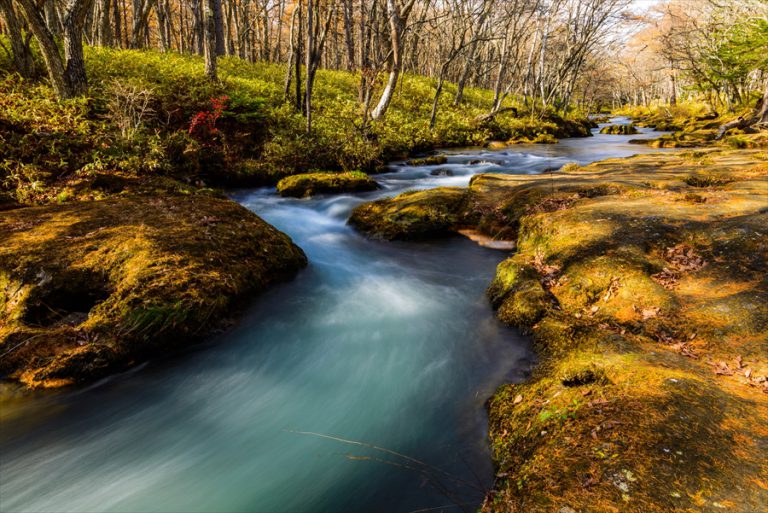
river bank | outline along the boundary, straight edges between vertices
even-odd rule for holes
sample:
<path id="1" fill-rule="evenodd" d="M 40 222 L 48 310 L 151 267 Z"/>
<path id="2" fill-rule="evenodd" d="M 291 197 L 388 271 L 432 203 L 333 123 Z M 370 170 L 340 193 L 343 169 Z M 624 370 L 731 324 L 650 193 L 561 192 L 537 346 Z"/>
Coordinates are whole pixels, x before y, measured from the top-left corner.
<path id="1" fill-rule="evenodd" d="M 625 511 L 716 510 L 757 511 L 765 507 L 768 475 L 764 418 L 768 413 L 766 336 L 768 291 L 766 280 L 766 216 L 768 164 L 765 152 L 712 149 L 609 160 L 582 167 L 573 165 L 549 176 L 480 175 L 473 178 L 468 188 L 410 194 L 362 206 L 353 213 L 353 223 L 379 236 L 406 238 L 414 225 L 420 236 L 442 236 L 470 226 L 494 239 L 515 241 L 518 251 L 500 265 L 488 293 L 500 319 L 531 334 L 542 360 L 529 383 L 502 386 L 489 402 L 490 438 L 497 469 L 497 483 L 483 506 L 486 511 Z"/>

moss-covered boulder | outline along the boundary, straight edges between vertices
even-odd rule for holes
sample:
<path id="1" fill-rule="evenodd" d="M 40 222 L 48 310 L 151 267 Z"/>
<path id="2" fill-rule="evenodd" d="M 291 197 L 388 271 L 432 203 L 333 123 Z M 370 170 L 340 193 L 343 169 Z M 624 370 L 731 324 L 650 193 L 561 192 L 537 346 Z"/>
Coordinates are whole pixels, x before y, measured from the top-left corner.
<path id="1" fill-rule="evenodd" d="M 370 191 L 378 188 L 377 182 L 364 173 L 357 171 L 353 172 L 336 173 L 330 172 L 300 174 L 286 177 L 277 182 L 277 190 L 282 196 L 297 197 L 308 197 L 318 194 L 327 194 Z"/>
<path id="2" fill-rule="evenodd" d="M 444 187 L 423 191 L 414 191 L 403 193 L 398 196 L 360 205 L 352 213 L 349 223 L 356 228 L 376 238 L 390 239 L 421 239 L 448 236 L 460 224 L 467 199 L 465 190 L 453 187 Z"/>
<path id="3" fill-rule="evenodd" d="M 410 166 L 418 166 L 441 165 L 447 163 L 447 156 L 439 154 L 420 158 L 416 158 L 408 160 L 406 164 Z"/>
<path id="4" fill-rule="evenodd" d="M 304 254 L 288 237 L 232 201 L 202 196 L 131 196 L 89 202 L 11 209 L 0 216 L 0 347 L 0 374 L 33 387 L 54 387 L 90 381 L 135 364 L 148 356 L 190 345 L 220 325 L 246 296 L 261 291 L 272 283 L 290 278 L 307 263 Z"/>
<path id="5" fill-rule="evenodd" d="M 600 134 L 621 135 L 630 135 L 637 134 L 638 131 L 634 124 L 614 124 L 605 126 L 600 129 Z"/>

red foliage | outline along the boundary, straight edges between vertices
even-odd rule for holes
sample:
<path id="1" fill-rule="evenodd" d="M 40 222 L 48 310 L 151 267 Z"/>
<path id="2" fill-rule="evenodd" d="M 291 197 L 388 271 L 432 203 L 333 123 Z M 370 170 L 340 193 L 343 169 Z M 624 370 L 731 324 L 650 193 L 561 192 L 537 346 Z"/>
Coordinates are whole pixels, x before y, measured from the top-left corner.
<path id="1" fill-rule="evenodd" d="M 207 143 L 211 142 L 210 138 L 219 133 L 215 125 L 218 120 L 225 109 L 229 96 L 211 97 L 211 110 L 200 111 L 194 115 L 191 121 L 189 129 L 189 134 L 194 136 L 202 140 Z"/>

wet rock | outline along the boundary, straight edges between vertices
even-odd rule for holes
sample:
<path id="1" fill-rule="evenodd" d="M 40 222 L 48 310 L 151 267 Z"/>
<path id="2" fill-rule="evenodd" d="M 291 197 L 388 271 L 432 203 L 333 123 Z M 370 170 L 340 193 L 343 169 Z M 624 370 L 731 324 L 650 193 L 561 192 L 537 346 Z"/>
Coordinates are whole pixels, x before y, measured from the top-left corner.
<path id="1" fill-rule="evenodd" d="M 406 192 L 398 196 L 360 205 L 352 213 L 349 223 L 359 230 L 377 238 L 390 239 L 423 239 L 450 236 L 461 220 L 467 198 L 464 190 L 459 188 L 442 187 L 425 191 Z"/>
<path id="2" fill-rule="evenodd" d="M 319 194 L 332 194 L 369 191 L 379 188 L 377 182 L 363 172 L 352 172 L 336 173 L 330 172 L 328 173 L 311 173 L 295 175 L 281 179 L 277 185 L 277 190 L 282 196 L 299 197 L 308 197 Z"/>

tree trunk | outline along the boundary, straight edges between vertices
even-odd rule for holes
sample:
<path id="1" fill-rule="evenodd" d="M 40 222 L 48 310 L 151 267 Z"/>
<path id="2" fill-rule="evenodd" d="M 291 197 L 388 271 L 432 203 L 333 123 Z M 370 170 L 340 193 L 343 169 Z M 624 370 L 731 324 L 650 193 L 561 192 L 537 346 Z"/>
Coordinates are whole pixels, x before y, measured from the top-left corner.
<path id="1" fill-rule="evenodd" d="M 353 32 L 353 4 L 352 0 L 346 0 L 344 3 L 343 13 L 344 17 L 344 29 L 347 54 L 347 64 L 346 68 L 348 71 L 352 71 L 356 68 L 355 49 L 355 44 Z"/>
<path id="2" fill-rule="evenodd" d="M 302 96 L 301 59 L 302 61 L 303 43 L 302 35 L 303 27 L 303 4 L 300 2 L 298 6 L 298 29 L 296 41 L 296 56 L 294 64 L 295 68 L 295 104 L 297 112 L 302 110 Z"/>
<path id="3" fill-rule="evenodd" d="M 84 24 L 93 0 L 73 0 L 63 20 L 64 34 L 63 42 L 65 61 L 64 79 L 72 97 L 87 94 L 88 85 L 84 59 L 83 44 L 82 40 Z"/>
<path id="4" fill-rule="evenodd" d="M 118 0 L 112 0 L 112 6 L 114 22 L 114 38 L 113 42 L 114 46 L 119 48 L 122 47 L 122 38 L 121 17 L 120 8 Z"/>
<path id="5" fill-rule="evenodd" d="M 438 82 L 433 101 L 433 104 L 430 118 L 430 122 L 429 127 L 431 131 L 435 126 L 439 100 L 442 92 L 444 79 L 442 69 Z"/>
<path id="6" fill-rule="evenodd" d="M 221 0 L 213 0 L 212 4 L 213 12 L 213 18 L 215 30 L 215 43 L 216 55 L 221 56 L 225 55 L 226 51 L 225 43 L 223 19 L 222 2 Z"/>
<path id="7" fill-rule="evenodd" d="M 411 0 L 409 3 L 402 11 L 396 0 L 387 0 L 387 4 L 389 12 L 389 23 L 392 54 L 390 71 L 386 86 L 377 105 L 374 109 L 371 115 L 372 119 L 378 120 L 384 117 L 393 97 L 398 81 L 402 65 L 402 37 L 407 19 L 415 0 Z"/>
<path id="8" fill-rule="evenodd" d="M 203 45 L 204 35 L 203 23 L 201 9 L 201 0 L 192 0 L 190 4 L 190 8 L 192 12 L 193 19 L 193 23 L 191 31 L 194 39 L 194 46 L 195 50 L 198 55 L 203 55 L 204 51 Z"/>
<path id="9" fill-rule="evenodd" d="M 291 85 L 294 69 L 295 59 L 297 59 L 296 52 L 297 45 L 295 45 L 294 41 L 298 11 L 298 9 L 294 9 L 291 18 L 291 22 L 289 36 L 289 45 L 288 60 L 284 84 L 284 97 L 286 102 L 290 101 L 291 89 Z"/>
<path id="10" fill-rule="evenodd" d="M 48 72 L 51 83 L 59 98 L 71 98 L 73 95 L 64 78 L 65 67 L 54 38 L 43 17 L 43 13 L 39 10 L 32 0 L 17 0 L 20 7 L 24 15 L 28 22 L 30 29 L 37 40 Z"/>
<path id="11" fill-rule="evenodd" d="M 307 135 L 311 135 L 312 123 L 312 84 L 314 76 L 313 70 L 314 50 L 315 43 L 314 38 L 314 17 L 316 8 L 313 0 L 307 0 L 307 30 L 305 64 L 307 75 L 305 87 L 305 101 L 306 131 Z"/>
<path id="12" fill-rule="evenodd" d="M 50 32 L 56 37 L 61 36 L 63 29 L 60 16 L 54 0 L 44 0 L 43 6 L 45 14 L 45 22 Z"/>
<path id="13" fill-rule="evenodd" d="M 721 126 L 715 139 L 720 140 L 724 137 L 728 130 L 736 128 L 743 129 L 750 127 L 757 124 L 768 124 L 768 80 L 764 87 L 764 93 L 762 97 L 756 105 L 752 116 L 748 118 L 740 117 L 733 121 L 726 123 Z"/>
<path id="14" fill-rule="evenodd" d="M 13 4 L 12 0 L 0 0 L 0 12 L 5 20 L 11 47 L 11 50 L 15 68 L 23 78 L 31 75 L 33 63 L 32 56 L 28 46 L 24 44 L 24 40 L 21 33 L 21 26 Z"/>
<path id="15" fill-rule="evenodd" d="M 204 48 L 205 72 L 209 79 L 213 80 L 217 80 L 217 62 L 216 41 L 215 12 L 215 0 L 205 0 L 203 16 Z"/>

